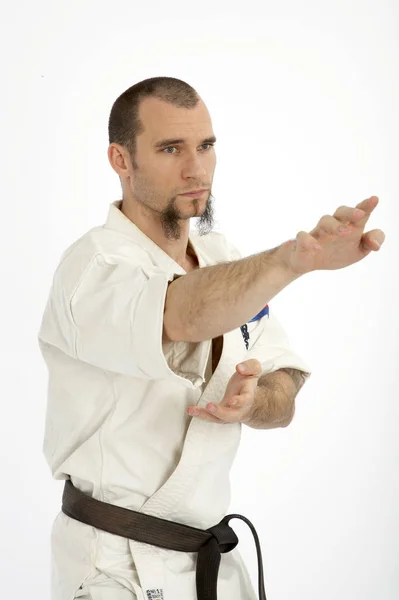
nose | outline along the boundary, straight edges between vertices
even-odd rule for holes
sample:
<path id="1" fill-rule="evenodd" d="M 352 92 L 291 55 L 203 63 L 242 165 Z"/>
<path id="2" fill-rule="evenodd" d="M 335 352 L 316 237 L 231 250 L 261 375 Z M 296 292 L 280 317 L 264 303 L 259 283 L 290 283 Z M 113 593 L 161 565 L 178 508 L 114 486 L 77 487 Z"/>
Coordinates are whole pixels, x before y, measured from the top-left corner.
<path id="1" fill-rule="evenodd" d="M 204 166 L 202 157 L 197 156 L 195 157 L 191 157 L 186 161 L 184 166 L 182 170 L 182 174 L 183 178 L 190 178 L 200 182 L 200 181 L 204 181 L 207 171 L 206 167 Z M 202 188 L 207 186 L 200 184 L 197 188 Z"/>

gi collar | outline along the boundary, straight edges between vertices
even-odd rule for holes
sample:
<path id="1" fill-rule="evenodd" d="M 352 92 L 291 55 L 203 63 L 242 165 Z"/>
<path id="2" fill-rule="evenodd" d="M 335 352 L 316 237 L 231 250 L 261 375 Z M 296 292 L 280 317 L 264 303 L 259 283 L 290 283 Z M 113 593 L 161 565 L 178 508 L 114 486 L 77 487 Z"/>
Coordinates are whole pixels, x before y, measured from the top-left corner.
<path id="1" fill-rule="evenodd" d="M 105 228 L 122 233 L 130 238 L 141 247 L 148 251 L 155 260 L 156 264 L 166 271 L 170 271 L 182 275 L 187 272 L 152 240 L 134 223 L 124 215 L 120 209 L 122 204 L 122 200 L 117 200 L 110 205 Z M 207 266 L 201 254 L 194 234 L 190 232 L 188 243 L 191 247 L 197 256 L 200 268 Z"/>

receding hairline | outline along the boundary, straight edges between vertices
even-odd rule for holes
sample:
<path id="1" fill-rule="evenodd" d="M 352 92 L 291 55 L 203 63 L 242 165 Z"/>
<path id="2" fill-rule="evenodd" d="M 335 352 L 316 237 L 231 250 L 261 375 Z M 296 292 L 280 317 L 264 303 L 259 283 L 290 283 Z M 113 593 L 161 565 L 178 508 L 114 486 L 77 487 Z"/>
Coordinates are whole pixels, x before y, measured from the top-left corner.
<path id="1" fill-rule="evenodd" d="M 198 92 L 192 86 L 181 80 L 169 77 L 155 77 L 141 81 L 127 89 L 116 99 L 111 108 L 108 125 L 109 144 L 117 144 L 125 148 L 133 157 L 137 149 L 137 140 L 143 133 L 148 132 L 146 120 L 147 114 L 143 114 L 142 110 L 147 102 L 155 101 L 172 106 L 178 109 L 196 109 L 200 107 L 200 113 L 204 108 L 210 121 L 206 117 L 203 121 L 202 136 L 212 138 L 213 132 L 209 111 L 204 101 Z M 171 130 L 163 132 L 161 126 L 158 132 L 152 128 L 149 142 L 151 147 L 158 142 L 165 142 L 165 138 L 173 138 L 172 143 L 187 144 L 183 138 L 185 133 Z M 215 143 L 207 139 L 200 143 Z"/>
<path id="2" fill-rule="evenodd" d="M 189 141 L 185 138 L 170 137 L 168 138 L 164 138 L 157 140 L 151 142 L 151 147 L 158 149 L 176 145 L 187 145 Z M 185 109 L 185 108 L 156 95 L 147 96 L 141 100 L 138 107 L 139 111 L 144 102 L 154 100 L 158 100 L 164 104 L 172 106 L 178 109 Z M 216 136 L 213 134 L 212 134 L 199 141 L 197 145 L 208 144 L 215 144 L 217 140 Z M 198 94 L 198 102 L 195 106 L 187 110 L 194 110 L 201 103 L 203 107 L 209 115 L 209 112 L 205 104 Z M 145 129 L 145 125 L 143 119 L 143 115 L 139 112 L 138 115 L 143 128 Z"/>

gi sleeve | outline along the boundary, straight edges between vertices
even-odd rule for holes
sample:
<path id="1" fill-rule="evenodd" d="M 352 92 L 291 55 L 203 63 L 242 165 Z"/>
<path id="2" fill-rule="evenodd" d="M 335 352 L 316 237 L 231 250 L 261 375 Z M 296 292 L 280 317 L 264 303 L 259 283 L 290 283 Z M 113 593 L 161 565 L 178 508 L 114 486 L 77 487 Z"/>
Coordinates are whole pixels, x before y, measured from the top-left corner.
<path id="1" fill-rule="evenodd" d="M 183 368 L 171 370 L 163 351 L 162 340 L 165 301 L 168 284 L 179 275 L 165 272 L 149 261 L 136 264 L 122 258 L 101 254 L 97 254 L 92 260 L 69 300 L 69 308 L 74 330 L 74 345 L 72 352 L 76 358 L 106 370 L 130 376 L 147 379 L 166 379 L 178 382 L 192 389 L 194 384 L 200 385 L 203 381 L 201 374 L 205 371 L 210 341 L 198 342 L 191 350 L 190 370 L 185 373 Z"/>
<path id="2" fill-rule="evenodd" d="M 272 305 L 269 309 L 269 315 L 265 314 L 259 321 L 247 324 L 249 335 L 249 349 L 244 359 L 257 358 L 261 363 L 263 373 L 270 373 L 282 368 L 293 368 L 303 372 L 305 379 L 309 378 L 311 374 L 310 368 L 303 358 L 296 353 L 291 344 L 286 332 L 275 314 Z"/>

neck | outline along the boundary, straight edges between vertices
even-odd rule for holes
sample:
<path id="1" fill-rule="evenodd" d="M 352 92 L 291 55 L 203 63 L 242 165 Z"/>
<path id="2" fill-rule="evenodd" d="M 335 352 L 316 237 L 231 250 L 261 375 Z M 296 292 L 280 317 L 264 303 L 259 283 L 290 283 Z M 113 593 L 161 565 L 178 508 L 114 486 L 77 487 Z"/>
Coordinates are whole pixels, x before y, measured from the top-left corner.
<path id="1" fill-rule="evenodd" d="M 146 214 L 145 207 L 136 202 L 132 203 L 122 199 L 120 209 L 124 216 L 132 222 L 149 238 L 178 264 L 187 271 L 187 267 L 195 268 L 199 264 L 194 250 L 189 241 L 189 220 L 181 222 L 180 238 L 177 240 L 166 237 L 160 220 L 154 220 L 153 213 Z"/>

